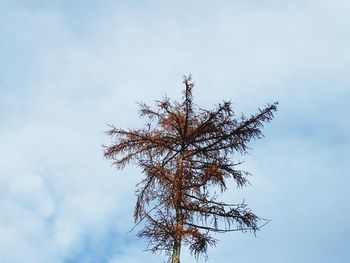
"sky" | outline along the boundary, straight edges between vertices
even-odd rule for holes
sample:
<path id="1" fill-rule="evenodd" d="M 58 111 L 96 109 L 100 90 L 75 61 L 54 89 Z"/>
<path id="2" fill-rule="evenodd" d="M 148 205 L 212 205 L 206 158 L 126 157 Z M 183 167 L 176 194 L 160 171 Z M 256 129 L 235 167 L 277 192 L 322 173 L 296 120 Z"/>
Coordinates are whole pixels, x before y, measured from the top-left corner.
<path id="1" fill-rule="evenodd" d="M 251 142 L 249 155 L 237 157 L 245 162 L 241 168 L 253 173 L 249 187 L 237 190 L 233 185 L 223 197 L 233 202 L 245 201 L 258 216 L 272 220 L 256 234 L 234 232 L 215 236 L 220 242 L 208 251 L 208 262 L 272 263 L 317 262 L 349 263 L 350 228 L 349 179 L 350 133 L 349 112 L 350 84 L 350 2 L 346 0 L 300 0 L 290 1 L 256 0 L 124 1 L 100 0 L 82 1 L 0 0 L 0 258 L 2 263 L 119 263 L 164 262 L 165 256 L 142 251 L 146 248 L 146 240 L 140 240 L 130 230 L 133 226 L 134 188 L 143 175 L 135 166 L 118 171 L 103 156 L 103 146 L 112 143 L 105 133 L 109 123 L 121 128 L 141 127 L 144 121 L 138 118 L 136 101 L 152 104 L 166 95 L 177 100 L 181 99 L 182 76 L 191 73 L 195 82 L 194 95 L 195 103 L 202 108 L 211 108 L 223 100 L 231 100 L 236 114 L 252 115 L 269 103 L 279 101 L 279 109 L 273 121 L 264 127 L 264 139 Z M 184 248 L 181 262 L 195 262 Z"/>

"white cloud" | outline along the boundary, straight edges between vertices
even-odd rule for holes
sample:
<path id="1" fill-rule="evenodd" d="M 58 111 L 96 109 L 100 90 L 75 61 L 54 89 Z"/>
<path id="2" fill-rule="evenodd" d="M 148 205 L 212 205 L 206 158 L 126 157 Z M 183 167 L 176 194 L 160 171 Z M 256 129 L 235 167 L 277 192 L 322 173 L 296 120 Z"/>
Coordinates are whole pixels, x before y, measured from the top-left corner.
<path id="1" fill-rule="evenodd" d="M 240 193 L 233 191 L 233 197 L 246 197 L 260 216 L 274 217 L 270 227 L 257 239 L 236 234 L 228 237 L 217 237 L 224 240 L 210 255 L 209 262 L 223 261 L 232 250 L 231 241 L 237 247 L 234 254 L 244 262 L 256 262 L 254 253 L 244 261 L 238 251 L 251 243 L 257 254 L 272 250 L 276 232 L 287 226 L 291 229 L 283 233 L 290 235 L 311 229 L 301 224 L 308 219 L 308 203 L 302 204 L 297 220 L 293 214 L 299 210 L 298 204 L 311 194 L 311 211 L 320 217 L 324 215 L 322 203 L 334 207 L 335 222 L 343 223 L 342 218 L 350 218 L 347 213 L 341 214 L 347 195 L 345 174 L 349 127 L 346 123 L 348 84 L 350 19 L 346 18 L 350 7 L 346 1 L 297 1 L 292 4 L 272 1 L 238 1 L 177 3 L 149 1 L 147 5 L 118 5 L 108 2 L 109 8 L 99 9 L 100 14 L 85 24 L 84 20 L 79 21 L 60 5 L 51 6 L 8 4 L 18 16 L 5 15 L 10 29 L 1 28 L 9 41 L 3 50 L 7 65 L 0 92 L 0 206 L 3 215 L 0 220 L 0 258 L 5 262 L 61 262 L 83 249 L 87 234 L 107 239 L 106 228 L 116 232 L 115 247 L 104 257 L 114 263 L 139 262 L 145 258 L 156 261 L 159 257 L 141 253 L 143 243 L 124 245 L 124 234 L 132 225 L 133 188 L 139 177 L 137 169 L 130 169 L 117 173 L 102 157 L 101 143 L 110 144 L 109 140 L 103 133 L 107 122 L 122 127 L 141 125 L 134 102 L 142 100 L 150 103 L 166 94 L 175 98 L 180 97 L 182 75 L 191 72 L 196 82 L 195 97 L 200 106 L 207 107 L 223 99 L 232 99 L 237 110 L 251 113 L 268 102 L 281 101 L 280 109 L 271 125 L 266 128 L 267 138 L 255 144 L 246 168 L 255 174 L 250 188 Z M 291 256 L 288 246 L 300 249 L 297 238 L 284 238 L 280 253 L 269 262 L 281 262 L 283 258 Z M 322 228 L 322 219 L 312 224 L 311 233 L 323 241 L 326 235 L 316 235 Z M 310 252 L 303 250 L 304 254 L 298 254 L 298 261 L 313 262 Z M 315 250 L 320 244 L 316 240 L 303 234 L 304 243 L 313 242 Z M 340 232 L 337 236 L 326 230 L 332 242 L 340 242 Z M 69 25 L 84 25 L 84 34 Z M 12 53 L 12 46 L 18 50 L 18 55 Z M 79 17 L 79 7 L 73 7 Z"/>

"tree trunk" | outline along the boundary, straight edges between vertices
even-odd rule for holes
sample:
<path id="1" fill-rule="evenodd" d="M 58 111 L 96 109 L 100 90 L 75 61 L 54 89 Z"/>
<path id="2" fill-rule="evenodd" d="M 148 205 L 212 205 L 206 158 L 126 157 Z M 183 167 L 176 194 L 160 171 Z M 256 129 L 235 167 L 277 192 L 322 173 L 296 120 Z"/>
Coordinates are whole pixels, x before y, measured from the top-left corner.
<path id="1" fill-rule="evenodd" d="M 176 211 L 176 228 L 174 240 L 173 250 L 172 259 L 171 263 L 180 263 L 181 242 L 182 238 L 183 222 L 183 215 L 181 209 L 178 208 Z"/>
<path id="2" fill-rule="evenodd" d="M 174 237 L 173 251 L 171 263 L 180 263 L 180 259 L 181 245 L 183 230 L 184 221 L 184 217 L 183 212 L 181 208 L 182 190 L 182 171 L 183 161 L 181 157 L 178 162 L 178 169 L 177 174 L 175 180 L 175 186 L 174 207 L 176 211 L 176 223 Z"/>

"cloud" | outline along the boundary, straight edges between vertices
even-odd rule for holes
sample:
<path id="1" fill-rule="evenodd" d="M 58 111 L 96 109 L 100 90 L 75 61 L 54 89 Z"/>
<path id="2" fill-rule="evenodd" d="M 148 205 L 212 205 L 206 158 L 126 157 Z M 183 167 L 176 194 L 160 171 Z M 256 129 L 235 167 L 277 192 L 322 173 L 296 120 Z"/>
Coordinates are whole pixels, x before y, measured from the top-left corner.
<path id="1" fill-rule="evenodd" d="M 253 113 L 268 102 L 280 101 L 280 108 L 274 121 L 265 128 L 265 140 L 251 143 L 253 148 L 244 168 L 253 173 L 252 186 L 242 191 L 234 189 L 224 197 L 241 201 L 243 197 L 259 215 L 273 220 L 255 237 L 241 234 L 218 236 L 222 242 L 209 253 L 209 262 L 226 262 L 228 258 L 243 262 L 254 262 L 263 257 L 272 262 L 329 262 L 332 257 L 343 263 L 349 255 L 346 248 L 349 217 L 347 199 L 346 157 L 349 153 L 347 111 L 349 54 L 349 4 L 345 1 L 278 1 L 223 1 L 218 4 L 211 1 L 171 2 L 148 1 L 143 4 L 132 1 L 128 4 L 110 1 L 85 3 L 64 1 L 47 4 L 36 1 L 25 2 L 2 2 L 0 30 L 5 40 L 0 52 L 3 59 L 0 68 L 0 206 L 3 215 L 0 220 L 0 257 L 3 262 L 121 262 L 160 261 L 160 256 L 144 253 L 145 243 L 125 233 L 132 227 L 133 192 L 135 183 L 141 178 L 139 170 L 132 168 L 117 173 L 102 156 L 102 145 L 111 143 L 104 133 L 108 123 L 121 127 L 140 126 L 143 120 L 137 119 L 137 108 L 134 102 L 142 100 L 150 104 L 164 95 L 180 99 L 182 74 L 192 73 L 196 84 L 194 95 L 200 107 L 210 107 L 223 99 L 232 99 L 237 112 Z M 190 255 L 184 253 L 184 259 L 190 262 Z"/>

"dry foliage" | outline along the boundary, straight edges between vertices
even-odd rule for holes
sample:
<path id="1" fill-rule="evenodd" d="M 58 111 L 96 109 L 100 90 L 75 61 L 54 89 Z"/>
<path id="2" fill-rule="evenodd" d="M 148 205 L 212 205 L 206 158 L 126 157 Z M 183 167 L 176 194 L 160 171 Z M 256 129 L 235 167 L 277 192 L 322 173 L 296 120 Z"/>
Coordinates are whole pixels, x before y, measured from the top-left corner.
<path id="1" fill-rule="evenodd" d="M 185 89 L 183 93 L 183 99 L 181 103 L 172 101 L 168 98 L 158 101 L 156 110 L 151 109 L 148 105 L 140 103 L 139 116 L 149 118 L 144 128 L 136 129 L 119 129 L 111 126 L 107 133 L 115 140 L 111 146 L 105 147 L 104 156 L 109 159 L 113 160 L 113 165 L 120 169 L 131 162 L 141 167 L 145 176 L 143 180 L 137 184 L 137 202 L 135 207 L 134 218 L 137 224 L 143 221 L 144 227 L 137 235 L 149 239 L 149 249 L 154 252 L 166 252 L 171 262 L 175 263 L 179 262 L 181 245 L 186 245 L 195 257 L 206 253 L 208 247 L 215 245 L 217 240 L 211 236 L 211 232 L 250 231 L 257 232 L 264 222 L 251 211 L 244 203 L 236 204 L 229 204 L 218 201 L 215 189 L 223 192 L 227 190 L 226 179 L 233 179 L 239 188 L 246 186 L 249 173 L 238 169 L 239 164 L 232 161 L 232 153 L 247 154 L 247 143 L 252 139 L 257 139 L 263 136 L 261 132 L 264 123 L 272 120 L 273 114 L 277 109 L 277 103 L 259 109 L 258 113 L 249 117 L 241 116 L 237 118 L 231 107 L 231 103 L 226 101 L 218 105 L 212 110 L 199 109 L 193 102 L 192 95 L 193 83 L 190 76 L 184 78 Z"/>

